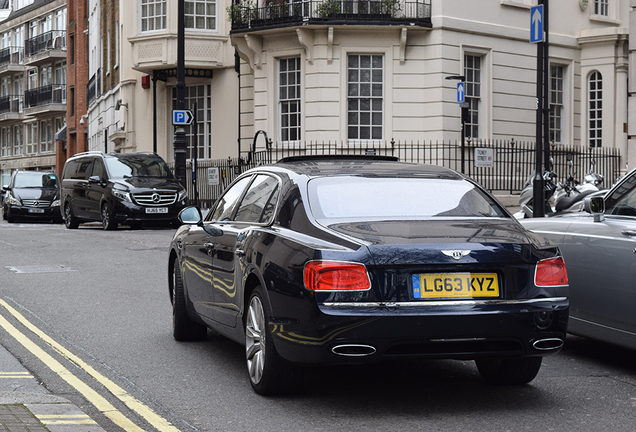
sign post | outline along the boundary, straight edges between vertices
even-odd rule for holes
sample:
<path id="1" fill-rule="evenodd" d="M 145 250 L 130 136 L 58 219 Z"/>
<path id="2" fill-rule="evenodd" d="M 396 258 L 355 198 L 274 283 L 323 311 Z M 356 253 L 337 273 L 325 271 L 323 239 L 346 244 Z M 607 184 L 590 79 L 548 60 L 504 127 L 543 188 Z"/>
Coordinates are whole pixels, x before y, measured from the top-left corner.
<path id="1" fill-rule="evenodd" d="M 461 81 L 457 85 L 457 102 L 460 103 L 461 110 L 460 113 L 461 117 L 460 121 L 461 133 L 461 172 L 465 174 L 465 123 L 468 116 L 468 110 L 469 104 L 465 100 L 465 75 L 455 75 L 453 76 L 449 76 L 444 79 L 449 80 L 457 80 Z"/>

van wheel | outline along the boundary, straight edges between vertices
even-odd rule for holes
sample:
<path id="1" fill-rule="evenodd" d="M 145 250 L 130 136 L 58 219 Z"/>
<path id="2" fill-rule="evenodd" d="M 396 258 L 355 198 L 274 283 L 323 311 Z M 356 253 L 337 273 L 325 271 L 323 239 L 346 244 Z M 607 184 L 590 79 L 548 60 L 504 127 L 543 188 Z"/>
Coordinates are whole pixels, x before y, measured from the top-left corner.
<path id="1" fill-rule="evenodd" d="M 115 219 L 112 211 L 111 211 L 107 202 L 103 202 L 101 210 L 102 224 L 104 230 L 113 230 L 117 228 L 117 223 Z"/>
<path id="2" fill-rule="evenodd" d="M 64 208 L 64 219 L 65 225 L 67 229 L 74 229 L 78 228 L 79 224 L 78 220 L 74 217 L 71 207 L 69 203 L 67 203 Z"/>

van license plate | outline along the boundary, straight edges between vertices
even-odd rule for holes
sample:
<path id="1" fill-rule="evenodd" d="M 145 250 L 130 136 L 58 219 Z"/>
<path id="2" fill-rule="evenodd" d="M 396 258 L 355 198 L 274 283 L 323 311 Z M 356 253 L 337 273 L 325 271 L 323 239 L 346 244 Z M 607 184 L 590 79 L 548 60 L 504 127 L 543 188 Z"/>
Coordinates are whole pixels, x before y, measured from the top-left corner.
<path id="1" fill-rule="evenodd" d="M 36 208 L 30 208 L 29 210 L 28 208 L 28 213 L 44 213 L 44 209 Z"/>
<path id="2" fill-rule="evenodd" d="M 148 214 L 164 214 L 168 213 L 168 208 L 164 207 L 160 207 L 156 208 L 146 208 L 145 211 Z"/>

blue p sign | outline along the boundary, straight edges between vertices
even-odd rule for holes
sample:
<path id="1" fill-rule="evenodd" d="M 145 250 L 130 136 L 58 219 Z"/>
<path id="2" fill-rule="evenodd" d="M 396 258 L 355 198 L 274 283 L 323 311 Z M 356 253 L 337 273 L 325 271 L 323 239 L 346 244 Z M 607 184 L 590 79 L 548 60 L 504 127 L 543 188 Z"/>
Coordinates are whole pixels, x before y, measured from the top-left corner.
<path id="1" fill-rule="evenodd" d="M 193 113 L 189 110 L 173 110 L 173 125 L 190 125 L 194 118 Z"/>

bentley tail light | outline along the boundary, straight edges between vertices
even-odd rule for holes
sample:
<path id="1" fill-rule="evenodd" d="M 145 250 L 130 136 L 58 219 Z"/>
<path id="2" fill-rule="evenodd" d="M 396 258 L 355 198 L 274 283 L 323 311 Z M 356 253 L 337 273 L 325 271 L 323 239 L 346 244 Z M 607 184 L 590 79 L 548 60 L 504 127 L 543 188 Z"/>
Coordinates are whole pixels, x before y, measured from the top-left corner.
<path id="1" fill-rule="evenodd" d="M 568 277 L 565 263 L 562 257 L 558 257 L 540 261 L 537 264 L 535 275 L 535 286 L 563 286 L 568 285 Z"/>
<path id="2" fill-rule="evenodd" d="M 317 291 L 357 291 L 370 289 L 370 281 L 365 266 L 361 264 L 353 263 L 330 261 L 312 261 L 305 264 L 304 275 L 304 280 L 305 286 L 309 289 Z"/>

